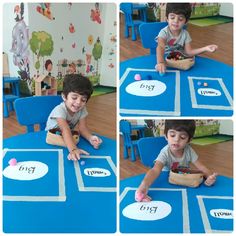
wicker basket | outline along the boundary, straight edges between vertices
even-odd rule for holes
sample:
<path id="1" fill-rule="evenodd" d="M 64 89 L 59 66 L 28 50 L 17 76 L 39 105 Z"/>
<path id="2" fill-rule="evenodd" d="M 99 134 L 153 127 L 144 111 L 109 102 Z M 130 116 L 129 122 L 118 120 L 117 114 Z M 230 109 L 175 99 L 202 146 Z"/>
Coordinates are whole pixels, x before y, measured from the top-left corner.
<path id="1" fill-rule="evenodd" d="M 186 172 L 185 173 L 183 169 L 182 172 L 181 169 L 174 169 L 176 170 L 171 170 L 169 174 L 169 183 L 177 185 L 181 185 L 191 187 L 197 187 L 202 183 L 203 179 L 203 173 L 198 171 L 189 170 Z M 180 171 L 183 173 L 179 173 Z"/>
<path id="2" fill-rule="evenodd" d="M 59 129 L 55 128 L 56 129 L 52 129 L 47 132 L 46 143 L 54 145 L 66 147 L 66 145 Z M 72 133 L 73 139 L 75 144 L 77 145 L 79 141 L 79 136 L 80 136 L 78 132 L 76 131 L 72 131 Z"/>
<path id="3" fill-rule="evenodd" d="M 166 63 L 167 66 L 169 67 L 176 68 L 182 70 L 187 70 L 192 67 L 195 63 L 195 59 L 194 57 L 190 57 L 187 55 L 183 53 L 185 52 L 180 51 L 176 50 L 178 51 L 173 51 L 169 53 L 165 59 Z"/>
<path id="4" fill-rule="evenodd" d="M 169 68 L 170 67 L 182 70 L 187 70 L 191 68 L 195 63 L 195 59 L 193 58 L 188 58 L 180 60 L 168 59 L 166 57 L 166 64 Z"/>

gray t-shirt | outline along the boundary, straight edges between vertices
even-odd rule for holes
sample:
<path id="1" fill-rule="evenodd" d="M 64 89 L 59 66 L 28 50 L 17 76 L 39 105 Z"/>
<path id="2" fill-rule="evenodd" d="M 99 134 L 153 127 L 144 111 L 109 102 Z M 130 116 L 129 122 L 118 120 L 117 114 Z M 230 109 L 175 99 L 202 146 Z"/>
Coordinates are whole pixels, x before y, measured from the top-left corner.
<path id="1" fill-rule="evenodd" d="M 167 26 L 161 30 L 155 40 L 158 41 L 158 38 L 162 38 L 166 40 L 165 54 L 168 54 L 173 51 L 179 51 L 183 53 L 184 53 L 184 50 L 185 44 L 191 42 L 192 40 L 187 30 L 183 29 L 182 29 L 180 33 L 177 37 L 172 34 L 169 28 L 169 26 Z"/>
<path id="2" fill-rule="evenodd" d="M 190 163 L 194 163 L 198 159 L 198 155 L 196 153 L 189 144 L 187 144 L 184 150 L 183 156 L 180 158 L 178 158 L 174 157 L 170 150 L 169 145 L 166 145 L 161 151 L 155 161 L 159 161 L 166 167 L 170 170 L 173 164 L 173 163 L 177 162 L 179 163 L 178 166 L 185 167 L 187 167 L 188 168 Z"/>
<path id="3" fill-rule="evenodd" d="M 88 113 L 85 106 L 83 109 L 76 113 L 72 116 L 68 112 L 64 102 L 62 102 L 62 103 L 55 107 L 50 114 L 48 118 L 45 130 L 49 130 L 54 128 L 58 128 L 57 120 L 55 119 L 60 118 L 61 118 L 66 120 L 71 130 L 73 130 L 79 121 L 80 120 L 88 115 Z"/>

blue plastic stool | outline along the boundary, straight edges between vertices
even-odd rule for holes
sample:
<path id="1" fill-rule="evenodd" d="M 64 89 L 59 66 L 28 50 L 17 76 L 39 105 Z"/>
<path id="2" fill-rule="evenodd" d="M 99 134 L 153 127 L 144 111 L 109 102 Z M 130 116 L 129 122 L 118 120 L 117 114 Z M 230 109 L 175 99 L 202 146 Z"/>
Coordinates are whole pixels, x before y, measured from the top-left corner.
<path id="1" fill-rule="evenodd" d="M 4 118 L 10 117 L 9 116 L 9 111 L 15 110 L 14 109 L 13 102 L 18 98 L 20 97 L 19 86 L 19 84 L 20 78 L 14 77 L 3 77 L 3 114 Z M 10 84 L 11 88 L 11 94 L 4 94 L 4 90 L 5 86 L 6 83 Z"/>
<path id="2" fill-rule="evenodd" d="M 125 120 L 121 120 L 120 123 L 120 132 L 121 132 L 123 136 L 124 150 L 124 159 L 130 158 L 129 157 L 129 150 L 130 148 L 131 160 L 131 161 L 135 161 L 136 159 L 136 154 L 139 155 L 138 152 L 137 146 L 137 142 L 136 140 L 132 140 L 131 137 L 132 133 L 131 126 L 130 122 Z M 135 150 L 136 148 L 136 152 L 135 154 Z"/>
<path id="3" fill-rule="evenodd" d="M 138 35 L 139 33 L 139 25 L 145 22 L 146 22 L 147 17 L 146 16 L 146 8 L 144 4 L 140 4 L 126 3 L 121 3 L 120 5 L 120 9 L 124 14 L 125 24 L 124 22 L 125 28 L 124 34 L 125 38 L 128 38 L 129 36 L 129 28 L 131 28 L 132 35 L 132 39 L 134 42 L 137 38 L 136 33 L 136 30 Z M 133 14 L 133 10 L 139 10 L 141 14 L 141 18 L 138 20 L 134 20 L 132 14 Z"/>

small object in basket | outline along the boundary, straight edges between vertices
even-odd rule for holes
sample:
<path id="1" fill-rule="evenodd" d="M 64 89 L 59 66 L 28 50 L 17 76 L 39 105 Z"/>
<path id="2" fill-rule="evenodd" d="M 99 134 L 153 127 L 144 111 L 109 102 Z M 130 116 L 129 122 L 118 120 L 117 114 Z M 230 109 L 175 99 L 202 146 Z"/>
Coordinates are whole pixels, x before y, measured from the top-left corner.
<path id="1" fill-rule="evenodd" d="M 17 160 L 14 158 L 10 159 L 11 160 L 7 163 L 11 166 L 16 166 L 17 164 Z"/>
<path id="2" fill-rule="evenodd" d="M 152 80 L 153 79 L 151 75 L 147 75 L 147 80 Z"/>
<path id="3" fill-rule="evenodd" d="M 82 165 L 85 165 L 85 161 L 81 161 L 80 164 L 80 165 L 84 166 Z"/>
<path id="4" fill-rule="evenodd" d="M 208 83 L 204 82 L 203 85 L 204 87 L 208 87 Z"/>
<path id="5" fill-rule="evenodd" d="M 134 79 L 137 80 L 141 80 L 141 75 L 139 74 L 135 74 Z"/>
<path id="6" fill-rule="evenodd" d="M 202 84 L 199 80 L 197 83 L 198 86 L 201 86 Z"/>
<path id="7" fill-rule="evenodd" d="M 57 135 L 61 135 L 61 132 L 60 131 L 56 131 L 55 135 L 56 134 Z"/>

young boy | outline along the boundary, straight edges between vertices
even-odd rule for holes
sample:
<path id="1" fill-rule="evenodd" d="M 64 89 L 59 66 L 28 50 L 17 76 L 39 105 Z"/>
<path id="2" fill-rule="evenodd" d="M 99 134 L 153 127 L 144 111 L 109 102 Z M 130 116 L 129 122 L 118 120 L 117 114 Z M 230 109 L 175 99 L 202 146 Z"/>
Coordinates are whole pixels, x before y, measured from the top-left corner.
<path id="1" fill-rule="evenodd" d="M 191 15 L 191 3 L 167 3 L 166 8 L 166 18 L 169 25 L 162 29 L 156 39 L 158 43 L 157 52 L 157 61 L 156 70 L 161 73 L 165 73 L 166 69 L 165 61 L 164 57 L 170 53 L 178 51 L 187 57 L 192 57 L 196 55 L 200 54 L 204 52 L 213 52 L 219 47 L 216 45 L 208 45 L 202 48 L 192 49 L 191 44 L 191 38 L 187 30 L 184 29 L 185 24 L 187 23 Z"/>
<path id="2" fill-rule="evenodd" d="M 178 166 L 189 168 L 189 164 L 191 163 L 199 170 L 204 174 L 205 179 L 205 185 L 209 186 L 213 185 L 216 180 L 216 174 L 211 171 L 198 160 L 198 156 L 189 144 L 194 135 L 195 129 L 196 128 L 194 120 L 165 120 L 165 127 L 164 131 L 168 144 L 163 148 L 155 161 L 155 164 L 153 168 L 149 170 L 143 180 L 135 194 L 135 199 L 138 201 L 151 201 L 151 198 L 147 194 L 149 187 L 160 174 L 164 166 L 168 167 L 169 170 L 174 165 L 178 164 Z"/>
<path id="3" fill-rule="evenodd" d="M 79 133 L 86 139 L 88 140 L 93 147 L 97 149 L 102 142 L 100 138 L 96 136 L 91 134 L 86 124 L 86 117 L 88 113 L 86 109 L 86 104 L 90 97 L 93 91 L 92 85 L 89 79 L 85 77 L 81 76 L 77 74 L 71 74 L 65 76 L 63 84 L 63 90 L 62 94 L 63 102 L 59 105 L 54 108 L 50 114 L 46 126 L 46 131 L 55 128 L 60 128 L 64 141 L 69 151 L 68 159 L 75 161 L 80 159 L 80 154 L 84 154 L 88 155 L 89 153 L 81 149 L 78 149 L 73 140 L 71 130 L 78 128 Z"/>

